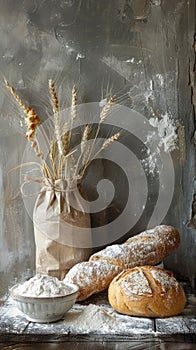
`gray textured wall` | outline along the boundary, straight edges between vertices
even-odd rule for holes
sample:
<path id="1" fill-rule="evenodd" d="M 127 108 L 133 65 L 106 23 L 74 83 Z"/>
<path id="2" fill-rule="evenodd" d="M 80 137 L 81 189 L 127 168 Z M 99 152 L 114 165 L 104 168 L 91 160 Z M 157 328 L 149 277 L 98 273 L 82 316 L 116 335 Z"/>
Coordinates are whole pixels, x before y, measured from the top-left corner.
<path id="1" fill-rule="evenodd" d="M 147 103 L 149 93 L 159 114 L 171 112 L 175 120 L 181 125 L 178 130 L 179 134 L 179 149 L 172 153 L 175 169 L 175 191 L 172 204 L 163 222 L 174 226 L 180 231 L 182 242 L 178 251 L 166 260 L 166 266 L 189 278 L 194 285 L 195 271 L 195 244 L 196 236 L 193 209 L 195 166 L 195 147 L 193 142 L 194 126 L 194 91 L 195 77 L 193 72 L 195 56 L 193 45 L 195 25 L 195 1 L 177 0 L 172 1 L 118 0 L 109 1 L 83 0 L 28 0 L 18 1 L 10 0 L 4 1 L 0 0 L 0 68 L 1 80 L 5 76 L 20 93 L 27 102 L 35 107 L 44 120 L 52 113 L 48 101 L 46 85 L 49 78 L 54 78 L 58 86 L 69 95 L 70 88 L 75 82 L 80 90 L 81 101 L 99 101 L 108 89 L 119 95 L 129 92 L 132 99 L 132 108 L 149 117 L 151 112 Z M 5 203 L 4 199 L 7 171 L 12 167 L 20 163 L 25 144 L 17 117 L 18 113 L 17 107 L 1 83 L 0 100 L 1 109 L 0 128 L 0 194 L 1 198 L 0 215 L 1 240 L 0 251 L 0 272 L 1 278 L 0 291 L 3 295 L 8 285 L 17 279 L 32 274 L 34 269 L 34 244 L 32 223 L 27 214 L 20 197 Z M 134 234 L 144 229 L 149 221 L 150 208 L 138 223 L 127 235 Z M 123 204 L 123 193 L 127 192 L 122 183 L 120 194 L 113 206 L 120 209 Z M 12 176 L 12 191 L 16 192 L 19 187 L 19 173 Z M 111 212 L 105 212 L 99 217 L 94 217 L 94 224 L 105 219 Z M 108 176 L 115 173 L 108 167 L 106 171 Z M 112 180 L 118 184 L 118 177 Z M 152 196 L 152 207 L 155 200 Z"/>

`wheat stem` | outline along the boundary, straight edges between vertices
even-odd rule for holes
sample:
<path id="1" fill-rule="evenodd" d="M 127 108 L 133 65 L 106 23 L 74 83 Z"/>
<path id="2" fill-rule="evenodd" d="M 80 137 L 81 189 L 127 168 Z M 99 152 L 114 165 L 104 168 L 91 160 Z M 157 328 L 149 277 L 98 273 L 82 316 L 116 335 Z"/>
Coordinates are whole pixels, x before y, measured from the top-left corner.
<path id="1" fill-rule="evenodd" d="M 49 165 L 45 162 L 44 155 L 40 149 L 36 135 L 37 127 L 40 123 L 40 119 L 33 108 L 27 107 L 24 104 L 22 100 L 17 94 L 13 87 L 5 80 L 6 87 L 14 97 L 20 107 L 25 115 L 25 123 L 27 127 L 26 135 L 37 157 L 39 157 L 42 163 L 42 168 L 44 176 L 52 180 L 55 180 L 59 178 L 67 178 L 71 176 L 74 177 L 78 175 L 83 176 L 87 167 L 94 158 L 98 156 L 101 151 L 109 147 L 110 144 L 118 140 L 121 133 L 117 133 L 106 140 L 97 152 L 94 151 L 95 144 L 98 138 L 101 126 L 110 113 L 110 109 L 116 99 L 112 97 L 101 110 L 99 122 L 95 131 L 95 136 L 92 143 L 88 146 L 87 142 L 89 139 L 92 128 L 88 123 L 85 127 L 82 135 L 80 147 L 80 153 L 77 160 L 73 159 L 73 153 L 78 150 L 70 151 L 73 124 L 77 116 L 77 91 L 74 84 L 72 91 L 71 112 L 71 119 L 69 123 L 65 123 L 65 127 L 61 131 L 61 123 L 58 97 L 55 88 L 54 83 L 51 79 L 48 81 L 54 116 L 54 132 L 55 136 L 49 147 L 49 158 L 50 162 Z M 82 163 L 81 170 L 79 168 Z M 95 153 L 93 157 L 91 156 Z"/>
<path id="2" fill-rule="evenodd" d="M 20 107 L 26 115 L 25 119 L 25 123 L 27 126 L 27 130 L 26 135 L 31 144 L 31 146 L 34 150 L 37 157 L 41 159 L 43 168 L 43 172 L 47 177 L 52 178 L 52 176 L 51 172 L 44 159 L 44 156 L 40 149 L 38 141 L 36 137 L 36 129 L 37 127 L 40 123 L 40 119 L 33 108 L 27 107 L 24 104 L 22 100 L 17 94 L 14 89 L 9 83 L 8 81 L 4 79 L 5 81 L 6 86 L 13 96 L 18 103 Z"/>
<path id="3" fill-rule="evenodd" d="M 55 88 L 54 83 L 50 78 L 48 82 L 49 86 L 49 90 L 52 102 L 53 112 L 55 113 L 59 113 L 59 103 L 57 94 Z"/>
<path id="4" fill-rule="evenodd" d="M 53 106 L 54 118 L 55 134 L 57 142 L 58 148 L 58 150 L 61 157 L 63 154 L 63 147 L 61 139 L 61 129 L 59 111 L 58 104 L 58 100 L 56 92 L 54 86 L 54 84 L 50 78 L 49 83 L 49 89 L 51 96 Z"/>
<path id="5" fill-rule="evenodd" d="M 72 131 L 73 123 L 77 116 L 77 91 L 75 85 L 74 85 L 72 89 L 72 94 L 71 111 L 71 123 L 69 131 L 65 135 L 65 140 L 64 140 L 66 147 L 66 153 L 64 154 L 68 154 L 70 150 L 70 146 L 71 140 Z M 67 178 L 68 174 L 68 158 L 66 158 L 65 161 L 65 175 Z"/>
<path id="6" fill-rule="evenodd" d="M 92 130 L 92 127 L 90 125 L 86 125 L 85 129 L 84 130 L 81 142 L 81 154 L 83 153 L 86 145 L 86 143 L 88 140 Z"/>
<path id="7" fill-rule="evenodd" d="M 15 99 L 18 103 L 20 107 L 24 112 L 26 115 L 25 110 L 26 112 L 26 107 L 23 103 L 22 99 L 18 96 L 15 90 L 9 83 L 5 78 L 4 80 L 5 84 L 7 88 L 14 97 Z"/>
<path id="8" fill-rule="evenodd" d="M 63 151 L 64 155 L 67 155 L 69 152 L 69 131 L 65 132 L 62 136 Z"/>
<path id="9" fill-rule="evenodd" d="M 101 112 L 100 117 L 100 122 L 103 122 L 106 118 L 108 115 L 108 113 L 111 107 L 115 102 L 115 96 L 111 97 L 107 103 L 106 103 Z"/>
<path id="10" fill-rule="evenodd" d="M 6 79 L 4 79 L 6 87 L 11 93 L 14 97 L 15 99 L 18 103 L 20 107 L 23 111 L 26 116 L 25 119 L 25 123 L 27 127 L 27 130 L 26 135 L 29 141 L 34 137 L 37 126 L 40 124 L 40 119 L 33 108 L 27 107 L 24 104 L 21 98 L 19 97 L 14 89 L 9 83 Z"/>
<path id="11" fill-rule="evenodd" d="M 86 160 L 86 167 L 84 164 L 84 170 L 82 171 L 83 175 L 85 171 L 87 166 L 88 166 L 90 160 L 95 144 L 96 141 L 98 137 L 98 135 L 100 131 L 101 123 L 107 118 L 108 114 L 109 111 L 111 107 L 115 102 L 115 96 L 111 97 L 107 103 L 103 108 L 100 114 L 100 119 L 96 132 L 92 145 L 91 145 L 88 157 Z"/>
<path id="12" fill-rule="evenodd" d="M 72 118 L 73 122 L 76 118 L 77 116 L 77 92 L 75 84 L 72 89 L 72 104 L 71 106 Z"/>
<path id="13" fill-rule="evenodd" d="M 73 123 L 77 116 L 77 107 L 76 109 L 77 103 L 77 91 L 75 85 L 74 85 L 72 89 L 72 94 L 71 111 L 71 123 L 69 131 L 69 138 L 68 143 L 69 141 L 69 148 L 70 146 L 71 136 Z M 69 152 L 69 149 L 68 150 Z"/>
<path id="14" fill-rule="evenodd" d="M 92 127 L 90 125 L 86 125 L 85 129 L 84 130 L 82 138 L 80 148 L 81 146 L 81 150 L 79 158 L 78 158 L 74 174 L 76 176 L 80 162 L 82 157 L 84 153 L 85 147 L 90 135 L 91 131 L 92 131 Z"/>
<path id="15" fill-rule="evenodd" d="M 99 153 L 103 150 L 104 150 L 112 143 L 118 140 L 120 136 L 120 132 L 116 133 L 116 134 L 112 136 L 104 142 L 102 146 L 96 153 L 93 157 L 94 158 L 96 158 Z"/>
<path id="16" fill-rule="evenodd" d="M 89 158 L 89 154 L 91 149 L 91 145 L 90 144 L 87 148 L 86 152 L 84 154 L 82 161 L 82 168 L 80 170 L 80 176 L 83 177 L 84 173 L 85 172 L 87 163 Z"/>
<path id="17" fill-rule="evenodd" d="M 57 146 L 56 140 L 53 140 L 50 146 L 50 150 L 49 155 L 50 162 L 53 170 L 55 180 L 56 178 L 57 180 L 57 169 L 55 161 L 56 156 Z"/>
<path id="18" fill-rule="evenodd" d="M 83 177 L 84 174 L 86 169 L 92 160 L 93 159 L 95 159 L 99 154 L 102 150 L 104 150 L 109 147 L 109 145 L 118 140 L 120 136 L 120 132 L 119 132 L 117 133 L 116 134 L 112 136 L 104 142 L 102 146 L 95 154 L 92 158 L 91 160 L 90 158 L 90 161 L 88 156 L 86 160 L 85 159 L 84 165 L 82 169 L 81 176 Z"/>
<path id="19" fill-rule="evenodd" d="M 35 135 L 31 138 L 30 143 L 31 141 L 31 146 L 34 150 L 37 157 L 41 159 L 43 168 L 43 172 L 44 174 L 47 178 L 51 178 L 52 180 L 52 176 L 53 177 L 49 168 L 44 158 L 44 154 L 40 151 L 40 149 L 38 141 L 36 137 L 36 135 Z"/>
<path id="20" fill-rule="evenodd" d="M 57 172 L 54 168 L 53 170 L 58 173 L 58 177 L 60 173 L 61 174 L 62 174 L 62 170 L 63 164 L 62 160 L 64 153 L 63 145 L 62 141 L 61 132 L 61 124 L 59 112 L 59 106 L 58 97 L 55 88 L 54 83 L 50 78 L 48 82 L 49 86 L 49 89 L 52 102 L 53 111 L 54 115 L 54 121 L 55 133 L 58 149 L 59 156 L 58 165 L 58 170 Z"/>

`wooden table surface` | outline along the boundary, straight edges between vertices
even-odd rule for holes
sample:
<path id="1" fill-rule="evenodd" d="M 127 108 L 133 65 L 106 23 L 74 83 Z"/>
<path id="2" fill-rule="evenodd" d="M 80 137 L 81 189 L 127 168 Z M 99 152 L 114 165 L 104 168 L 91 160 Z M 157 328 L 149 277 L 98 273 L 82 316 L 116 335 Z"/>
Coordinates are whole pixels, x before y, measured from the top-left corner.
<path id="1" fill-rule="evenodd" d="M 177 350 L 196 349 L 196 294 L 190 294 L 190 291 L 187 292 L 187 304 L 182 315 L 166 318 L 139 318 L 117 314 L 119 322 L 119 329 L 112 332 L 103 328 L 99 328 L 99 324 L 97 324 L 97 330 L 93 331 L 88 329 L 74 329 L 66 319 L 66 314 L 62 320 L 53 323 L 41 324 L 29 322 L 21 312 L 16 307 L 12 299 L 8 298 L 6 302 L 0 308 L 0 349 L 7 350 L 27 350 L 36 349 L 38 345 L 40 350 L 48 350 L 75 349 L 86 350 L 91 349 L 95 350 L 100 349 L 113 349 L 117 350 L 132 349 L 142 350 L 147 349 L 165 350 L 170 349 Z M 111 313 L 115 313 L 108 303 L 107 296 L 104 292 L 90 298 L 84 302 L 75 305 L 69 312 L 76 312 L 85 310 L 88 306 L 96 305 L 101 310 L 103 309 Z"/>

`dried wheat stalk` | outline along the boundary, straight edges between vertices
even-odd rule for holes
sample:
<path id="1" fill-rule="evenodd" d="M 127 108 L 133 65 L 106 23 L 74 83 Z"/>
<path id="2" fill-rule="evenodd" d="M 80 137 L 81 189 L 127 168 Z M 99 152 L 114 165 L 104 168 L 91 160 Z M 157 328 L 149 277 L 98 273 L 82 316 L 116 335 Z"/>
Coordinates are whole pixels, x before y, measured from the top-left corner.
<path id="1" fill-rule="evenodd" d="M 50 78 L 49 83 L 49 89 L 51 97 L 53 109 L 54 115 L 54 119 L 55 133 L 58 147 L 59 155 L 62 156 L 63 156 L 63 147 L 61 139 L 61 129 L 59 111 L 59 106 L 58 99 L 54 85 L 54 83 Z"/>
<path id="2" fill-rule="evenodd" d="M 6 79 L 4 79 L 6 87 L 11 93 L 14 97 L 15 99 L 18 103 L 20 107 L 23 111 L 26 116 L 25 119 L 25 123 L 27 126 L 27 130 L 26 135 L 29 141 L 32 139 L 35 134 L 36 128 L 40 123 L 40 119 L 33 108 L 27 107 L 25 106 L 20 97 L 19 97 L 14 89 L 9 83 Z"/>
<path id="3" fill-rule="evenodd" d="M 89 145 L 84 153 L 82 161 L 82 166 L 79 172 L 79 174 L 81 177 L 82 178 L 87 167 L 89 157 L 91 149 L 91 145 Z"/>
<path id="4" fill-rule="evenodd" d="M 103 122 L 107 117 L 110 110 L 112 106 L 115 102 L 115 96 L 111 97 L 104 107 L 103 107 L 101 112 L 100 114 L 100 118 L 99 122 L 94 139 L 89 151 L 88 157 L 85 159 L 86 163 L 86 165 L 84 164 L 82 172 L 83 175 L 85 171 L 90 162 L 90 161 L 95 144 L 96 141 L 98 137 L 100 130 L 101 125 Z"/>
<path id="5" fill-rule="evenodd" d="M 111 97 L 107 103 L 106 103 L 101 112 L 100 117 L 100 122 L 103 122 L 106 118 L 108 115 L 109 110 L 110 112 L 111 107 L 115 102 L 115 96 L 114 96 L 112 97 Z"/>
<path id="6" fill-rule="evenodd" d="M 86 146 L 86 144 L 89 139 L 92 129 L 93 128 L 89 125 L 86 125 L 86 126 L 83 133 L 81 142 L 80 146 L 81 150 L 80 155 L 77 162 L 74 174 L 76 176 L 77 174 L 81 159 L 84 154 Z"/>
<path id="7" fill-rule="evenodd" d="M 38 141 L 36 137 L 36 128 L 40 123 L 40 119 L 33 108 L 27 107 L 24 104 L 22 100 L 17 94 L 13 87 L 5 80 L 6 86 L 13 96 L 25 114 L 25 123 L 27 126 L 27 131 L 26 135 L 32 146 L 36 154 L 42 161 L 43 175 L 53 180 L 60 178 L 68 178 L 80 175 L 82 177 L 86 169 L 90 163 L 100 152 L 108 147 L 112 143 L 118 140 L 121 133 L 117 133 L 106 140 L 93 157 L 92 156 L 95 144 L 99 134 L 101 125 L 104 122 L 108 115 L 111 107 L 115 101 L 114 97 L 110 98 L 106 104 L 102 109 L 99 121 L 92 144 L 87 146 L 87 141 L 89 140 L 92 129 L 91 125 L 87 124 L 84 129 L 82 136 L 79 155 L 77 159 L 72 154 L 78 150 L 70 151 L 70 144 L 71 140 L 73 123 L 77 116 L 77 91 L 74 84 L 72 91 L 71 116 L 70 125 L 66 122 L 62 132 L 61 127 L 61 123 L 58 97 L 55 88 L 54 83 L 50 78 L 49 83 L 49 88 L 54 116 L 55 137 L 52 141 L 49 147 L 49 151 L 50 167 L 49 167 L 44 159 L 44 154 L 41 152 Z M 83 167 L 79 170 L 80 163 Z"/>
<path id="8" fill-rule="evenodd" d="M 54 179 L 57 179 L 58 178 L 57 173 L 57 167 L 55 161 L 57 153 L 57 144 L 56 140 L 52 139 L 54 140 L 52 141 L 50 147 L 49 156 L 53 171 L 54 175 Z"/>
<path id="9" fill-rule="evenodd" d="M 72 91 L 72 103 L 71 107 L 72 115 L 72 120 L 75 120 L 77 116 L 77 92 L 76 87 L 74 84 Z"/>
<path id="10" fill-rule="evenodd" d="M 116 133 L 116 134 L 112 136 L 104 142 L 102 146 L 99 151 L 95 154 L 94 158 L 103 150 L 104 150 L 112 143 L 118 140 L 120 136 L 120 132 Z"/>
<path id="11" fill-rule="evenodd" d="M 89 139 L 90 133 L 91 135 L 92 127 L 89 125 L 87 125 L 84 130 L 81 142 L 81 154 L 83 153 L 85 149 L 86 143 Z"/>
<path id="12" fill-rule="evenodd" d="M 107 148 L 113 143 L 118 140 L 120 136 L 120 132 L 117 133 L 109 138 L 104 142 L 102 146 L 95 154 L 90 160 L 86 159 L 85 160 L 81 174 L 81 176 L 83 176 L 86 169 L 92 160 L 93 159 L 94 159 L 98 156 L 101 151 L 106 149 Z"/>
<path id="13" fill-rule="evenodd" d="M 55 88 L 54 83 L 50 78 L 49 81 L 48 80 L 50 94 L 52 101 L 53 111 L 54 113 L 58 113 L 59 111 L 59 103 L 57 95 Z"/>
<path id="14" fill-rule="evenodd" d="M 72 131 L 73 123 L 77 116 L 77 91 L 75 85 L 74 85 L 72 89 L 72 93 L 71 112 L 71 119 L 69 131 L 67 131 L 64 135 L 64 154 L 67 155 L 70 151 L 70 147 Z M 69 173 L 69 167 L 68 163 L 69 159 L 70 158 L 66 157 L 64 166 L 65 170 L 65 177 L 68 177 Z"/>
<path id="15" fill-rule="evenodd" d="M 62 135 L 61 137 L 63 146 L 63 154 L 66 155 L 69 153 L 69 137 L 70 137 L 69 135 L 69 131 L 65 131 Z"/>
<path id="16" fill-rule="evenodd" d="M 77 115 L 77 92 L 75 84 L 72 89 L 72 94 L 71 111 L 71 120 L 70 127 L 68 135 L 68 151 L 69 153 L 69 149 L 71 140 L 71 136 L 73 124 L 75 119 L 76 119 Z"/>
<path id="17" fill-rule="evenodd" d="M 52 174 L 44 159 L 44 155 L 43 154 L 40 150 L 39 144 L 36 137 L 36 129 L 37 127 L 40 123 L 40 119 L 33 108 L 27 107 L 24 104 L 21 98 L 19 97 L 14 89 L 9 83 L 6 79 L 4 79 L 6 87 L 9 90 L 16 100 L 26 116 L 25 119 L 25 124 L 27 125 L 27 129 L 26 136 L 31 143 L 31 147 L 34 149 L 36 156 L 40 158 L 42 161 L 43 171 L 44 175 L 51 178 Z"/>
<path id="18" fill-rule="evenodd" d="M 5 84 L 7 88 L 11 93 L 14 97 L 15 99 L 18 103 L 20 107 L 24 112 L 26 115 L 26 108 L 21 99 L 17 94 L 15 90 L 9 83 L 5 78 L 4 80 Z"/>

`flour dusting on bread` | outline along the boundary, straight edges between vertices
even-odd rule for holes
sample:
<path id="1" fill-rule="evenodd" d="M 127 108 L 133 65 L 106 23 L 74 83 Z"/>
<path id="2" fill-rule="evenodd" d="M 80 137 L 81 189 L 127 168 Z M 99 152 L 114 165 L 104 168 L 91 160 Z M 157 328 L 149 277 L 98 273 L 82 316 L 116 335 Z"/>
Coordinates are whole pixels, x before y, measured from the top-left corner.
<path id="1" fill-rule="evenodd" d="M 102 259 L 110 262 L 111 264 L 116 265 L 123 266 L 124 268 L 128 268 L 130 264 L 130 257 L 132 253 L 132 251 L 130 247 L 128 245 L 124 244 L 114 244 L 116 245 L 109 246 L 107 247 L 101 251 L 92 255 L 90 259 L 90 261 L 95 261 L 99 259 Z"/>
<path id="2" fill-rule="evenodd" d="M 159 270 L 153 270 L 152 268 L 151 273 L 151 274 L 156 281 L 160 284 L 163 292 L 166 293 L 171 287 L 172 286 L 176 288 L 176 290 L 179 289 L 179 284 L 175 278 L 165 271 Z"/>
<path id="3" fill-rule="evenodd" d="M 108 261 L 103 261 L 99 260 L 97 261 L 92 261 L 82 262 L 77 264 L 68 272 L 63 281 L 65 283 L 71 283 L 76 284 L 79 288 L 80 293 L 77 300 L 79 301 L 83 300 L 87 298 L 98 291 L 101 291 L 108 287 L 108 286 L 112 280 L 121 270 L 119 266 L 110 264 Z"/>
<path id="4" fill-rule="evenodd" d="M 186 301 L 185 293 L 180 283 L 168 271 L 151 266 L 139 266 L 125 271 L 116 277 L 109 286 L 108 293 L 108 298 L 111 305 L 118 312 L 134 316 L 155 317 L 167 317 L 177 315 L 183 311 Z"/>
<path id="5" fill-rule="evenodd" d="M 140 269 L 139 271 L 135 271 L 132 273 L 128 275 L 119 283 L 121 287 L 125 294 L 129 297 L 131 297 L 132 294 L 141 295 L 152 293 L 149 283 L 143 272 Z"/>
<path id="6" fill-rule="evenodd" d="M 123 244 L 116 244 L 109 246 L 102 250 L 94 254 L 90 257 L 89 261 L 80 263 L 74 266 L 65 277 L 64 282 L 77 284 L 79 287 L 78 301 L 85 300 L 91 295 L 99 292 L 107 288 L 112 280 L 121 272 L 127 269 L 133 268 L 137 266 L 152 265 L 156 265 L 168 255 L 177 249 L 180 243 L 180 236 L 178 231 L 173 226 L 161 225 L 149 230 L 147 230 L 137 235 L 130 238 Z M 146 277 L 143 276 L 141 280 L 142 280 Z"/>

